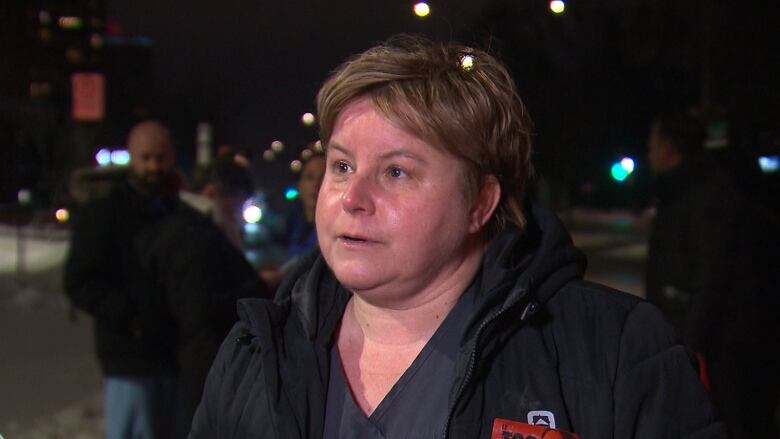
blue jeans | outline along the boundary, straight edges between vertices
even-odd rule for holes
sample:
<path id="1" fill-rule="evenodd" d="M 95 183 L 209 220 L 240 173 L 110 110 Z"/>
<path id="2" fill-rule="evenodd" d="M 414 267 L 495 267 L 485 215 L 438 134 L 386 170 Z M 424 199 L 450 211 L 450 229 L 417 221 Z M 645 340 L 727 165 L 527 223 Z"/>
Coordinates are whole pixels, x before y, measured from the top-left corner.
<path id="1" fill-rule="evenodd" d="M 145 377 L 130 377 L 108 376 L 104 380 L 106 439 L 181 439 L 186 436 L 182 422 L 182 407 L 177 378 L 173 376 Z"/>

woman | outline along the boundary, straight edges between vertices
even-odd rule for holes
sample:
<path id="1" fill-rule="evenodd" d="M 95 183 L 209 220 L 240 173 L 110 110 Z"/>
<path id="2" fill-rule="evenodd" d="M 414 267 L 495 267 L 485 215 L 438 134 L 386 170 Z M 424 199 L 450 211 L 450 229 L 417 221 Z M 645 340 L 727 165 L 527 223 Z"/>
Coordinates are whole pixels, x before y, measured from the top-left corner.
<path id="1" fill-rule="evenodd" d="M 279 288 L 275 302 L 255 300 L 241 303 L 242 322 L 233 329 L 212 368 L 190 437 L 341 438 L 525 437 L 553 429 L 561 436 L 602 437 L 718 437 L 720 429 L 684 348 L 674 346 L 670 332 L 655 309 L 636 298 L 581 280 L 585 262 L 556 217 L 538 206 L 523 211 L 525 184 L 531 171 L 530 123 L 506 68 L 484 52 L 453 44 L 443 45 L 405 36 L 371 49 L 341 66 L 321 88 L 318 98 L 322 142 L 326 147 L 326 169 L 315 212 L 320 251 L 303 260 Z"/>

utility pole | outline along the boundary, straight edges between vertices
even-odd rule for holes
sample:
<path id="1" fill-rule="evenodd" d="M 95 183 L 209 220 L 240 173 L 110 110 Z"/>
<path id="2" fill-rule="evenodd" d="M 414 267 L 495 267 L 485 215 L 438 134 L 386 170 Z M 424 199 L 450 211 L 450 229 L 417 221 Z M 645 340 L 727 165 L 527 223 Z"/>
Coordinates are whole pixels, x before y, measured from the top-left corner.
<path id="1" fill-rule="evenodd" d="M 701 46 L 700 53 L 701 57 L 700 64 L 700 92 L 698 114 L 706 129 L 705 147 L 711 149 L 728 147 L 728 126 L 726 109 L 716 103 L 713 99 L 712 93 L 713 87 L 713 36 L 714 6 L 711 0 L 701 0 L 699 12 L 701 19 L 700 24 Z"/>

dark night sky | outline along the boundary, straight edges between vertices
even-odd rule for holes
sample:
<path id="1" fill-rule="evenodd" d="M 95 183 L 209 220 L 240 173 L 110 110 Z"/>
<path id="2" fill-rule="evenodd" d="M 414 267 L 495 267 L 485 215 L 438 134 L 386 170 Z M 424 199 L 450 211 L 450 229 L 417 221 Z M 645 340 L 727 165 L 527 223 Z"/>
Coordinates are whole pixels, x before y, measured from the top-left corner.
<path id="1" fill-rule="evenodd" d="M 538 158 L 542 172 L 571 184 L 591 178 L 602 162 L 627 152 L 643 158 L 647 126 L 656 112 L 693 106 L 701 99 L 702 67 L 706 47 L 702 29 L 705 1 L 637 0 L 570 1 L 563 17 L 550 14 L 545 0 L 431 1 L 432 15 L 423 21 L 411 14 L 412 1 L 350 0 L 336 2 L 208 0 L 132 1 L 108 0 L 108 19 L 120 23 L 128 35 L 145 35 L 152 39 L 157 99 L 154 114 L 174 126 L 185 163 L 192 154 L 196 122 L 206 120 L 215 125 L 215 143 L 239 144 L 255 152 L 260 183 L 293 178 L 282 164 L 293 158 L 291 150 L 283 163 L 263 164 L 258 155 L 277 137 L 296 151 L 307 141 L 316 139 L 316 132 L 299 124 L 302 112 L 314 110 L 315 93 L 329 71 L 347 57 L 396 32 L 423 33 L 438 39 L 454 38 L 467 43 L 491 46 L 511 66 L 536 125 Z M 754 144 L 777 124 L 780 114 L 780 96 L 775 79 L 779 73 L 776 15 L 754 2 L 751 10 L 713 0 L 711 46 L 711 99 L 729 109 L 735 143 Z"/>

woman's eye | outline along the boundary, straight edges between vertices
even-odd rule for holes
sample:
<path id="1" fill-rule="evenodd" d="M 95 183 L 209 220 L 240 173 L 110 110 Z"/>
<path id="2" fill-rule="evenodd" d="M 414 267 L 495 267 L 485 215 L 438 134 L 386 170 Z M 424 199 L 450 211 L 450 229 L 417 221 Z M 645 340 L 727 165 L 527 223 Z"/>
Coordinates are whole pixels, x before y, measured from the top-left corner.
<path id="1" fill-rule="evenodd" d="M 400 178 L 405 176 L 406 172 L 402 169 L 398 167 L 392 167 L 388 169 L 388 175 L 394 178 Z"/>
<path id="2" fill-rule="evenodd" d="M 339 173 L 345 173 L 349 172 L 350 168 L 348 164 L 342 161 L 338 161 L 334 163 L 335 170 Z"/>

